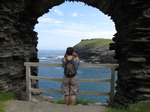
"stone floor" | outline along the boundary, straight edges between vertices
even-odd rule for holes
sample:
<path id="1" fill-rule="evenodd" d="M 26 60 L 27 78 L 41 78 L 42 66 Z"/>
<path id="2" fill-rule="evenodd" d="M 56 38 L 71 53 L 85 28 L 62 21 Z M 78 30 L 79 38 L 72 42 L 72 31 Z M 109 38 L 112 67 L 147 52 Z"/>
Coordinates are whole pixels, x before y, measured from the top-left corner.
<path id="1" fill-rule="evenodd" d="M 17 100 L 11 103 L 6 106 L 6 112 L 105 112 L 105 111 L 107 107 L 103 106 L 98 106 L 94 105 L 88 106 L 79 105 L 75 106 L 68 106 L 60 104 L 54 104 L 47 102 L 41 102 L 25 101 L 19 101 Z"/>

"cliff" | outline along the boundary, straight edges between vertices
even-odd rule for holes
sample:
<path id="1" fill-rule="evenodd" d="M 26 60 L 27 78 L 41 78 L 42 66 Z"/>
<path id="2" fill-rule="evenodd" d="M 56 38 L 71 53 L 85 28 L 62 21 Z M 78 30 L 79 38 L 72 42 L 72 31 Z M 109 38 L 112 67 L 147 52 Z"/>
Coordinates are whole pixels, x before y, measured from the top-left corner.
<path id="1" fill-rule="evenodd" d="M 109 50 L 109 44 L 114 42 L 110 39 L 87 39 L 85 40 L 81 40 L 81 42 L 80 42 L 76 45 L 74 47 L 75 50 L 79 56 L 81 60 L 86 61 L 84 62 L 99 63 L 116 63 L 117 61 L 113 58 L 115 54 L 114 50 Z"/>

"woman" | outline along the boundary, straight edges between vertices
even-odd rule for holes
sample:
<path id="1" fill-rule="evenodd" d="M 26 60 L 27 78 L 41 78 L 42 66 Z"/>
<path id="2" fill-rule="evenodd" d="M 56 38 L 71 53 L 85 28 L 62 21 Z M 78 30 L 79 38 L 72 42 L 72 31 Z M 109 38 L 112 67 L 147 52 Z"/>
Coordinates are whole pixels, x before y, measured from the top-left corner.
<path id="1" fill-rule="evenodd" d="M 75 95 L 78 93 L 79 89 L 79 79 L 77 73 L 76 75 L 72 77 L 68 77 L 64 75 L 62 85 L 62 91 L 64 95 L 64 98 L 66 105 L 70 105 L 68 104 L 71 103 L 71 105 L 75 105 L 76 97 Z M 72 60 L 73 58 L 73 62 L 74 64 L 76 69 L 78 69 L 78 64 L 79 66 L 80 61 L 77 54 L 76 54 L 74 49 L 72 47 L 68 47 L 70 48 L 67 48 L 65 56 L 62 61 L 63 62 L 63 66 L 65 66 L 66 62 L 66 60 Z"/>

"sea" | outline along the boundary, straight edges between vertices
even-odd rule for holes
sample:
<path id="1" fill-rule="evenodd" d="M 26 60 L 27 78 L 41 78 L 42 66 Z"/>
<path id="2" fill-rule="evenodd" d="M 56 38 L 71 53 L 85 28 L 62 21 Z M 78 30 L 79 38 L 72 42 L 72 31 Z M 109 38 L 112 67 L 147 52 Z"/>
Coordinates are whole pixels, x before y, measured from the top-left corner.
<path id="1" fill-rule="evenodd" d="M 110 69 L 108 68 L 91 68 L 79 67 L 78 70 L 78 75 L 80 79 L 91 79 L 106 78 L 110 78 Z M 40 63 L 61 63 L 61 58 L 64 57 L 65 51 L 66 50 L 39 50 L 38 53 L 38 58 Z M 91 83 L 85 82 L 87 83 L 80 83 L 80 91 L 94 91 L 105 92 L 109 92 L 110 90 L 110 82 L 95 82 Z M 38 76 L 52 78 L 63 78 L 63 68 L 61 67 L 51 67 L 42 66 L 38 67 Z M 40 80 L 39 81 L 39 88 L 42 89 L 57 90 L 61 90 L 61 82 L 48 81 Z M 81 98 L 85 100 L 90 100 L 98 102 L 107 102 L 109 98 L 109 96 L 103 95 L 77 95 L 77 98 Z M 43 93 L 44 96 L 49 96 L 54 98 L 55 99 L 63 99 L 63 95 L 59 93 Z M 80 62 L 84 64 L 86 62 Z"/>

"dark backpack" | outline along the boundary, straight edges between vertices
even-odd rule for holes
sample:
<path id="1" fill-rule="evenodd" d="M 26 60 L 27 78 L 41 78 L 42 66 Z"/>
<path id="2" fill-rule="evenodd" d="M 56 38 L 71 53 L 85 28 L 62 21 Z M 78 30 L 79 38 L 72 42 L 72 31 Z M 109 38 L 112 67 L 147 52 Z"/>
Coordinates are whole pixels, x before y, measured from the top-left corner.
<path id="1" fill-rule="evenodd" d="M 70 77 L 68 78 L 74 77 L 77 73 L 76 66 L 75 68 L 74 61 L 74 57 L 75 59 L 74 55 L 71 60 L 68 60 L 67 57 L 65 57 L 66 63 L 64 67 L 64 72 L 65 76 Z"/>

